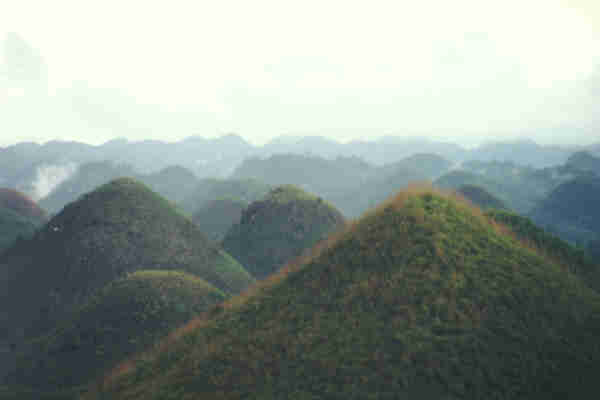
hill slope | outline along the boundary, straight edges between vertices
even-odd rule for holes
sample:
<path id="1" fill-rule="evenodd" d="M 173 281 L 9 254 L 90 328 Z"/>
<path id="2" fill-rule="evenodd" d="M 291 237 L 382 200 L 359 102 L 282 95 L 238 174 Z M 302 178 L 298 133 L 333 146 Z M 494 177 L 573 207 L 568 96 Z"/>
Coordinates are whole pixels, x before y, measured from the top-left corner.
<path id="1" fill-rule="evenodd" d="M 185 271 L 198 276 L 227 293 L 238 293 L 254 280 L 243 268 L 221 249 L 208 240 L 192 222 L 182 216 L 165 200 L 138 182 L 123 178 L 104 185 L 67 206 L 30 240 L 20 242 L 0 257 L 0 315 L 3 319 L 4 331 L 0 332 L 0 340 L 10 336 L 14 340 L 38 335 L 49 328 L 76 305 L 85 303 L 89 296 L 112 281 L 136 270 L 164 269 Z"/>
<path id="2" fill-rule="evenodd" d="M 224 300 L 226 295 L 200 278 L 183 272 L 154 270 L 136 272 L 109 284 L 78 310 L 72 318 L 61 324 L 49 334 L 36 340 L 31 350 L 19 359 L 10 375 L 9 382 L 33 387 L 39 390 L 49 390 L 74 389 L 96 377 L 119 361 L 138 351 L 145 349 L 173 329 L 215 304 Z"/>
<path id="3" fill-rule="evenodd" d="M 572 274 L 506 235 L 489 219 L 455 200 L 426 191 L 402 194 L 359 221 L 299 267 L 293 267 L 252 296 L 225 303 L 220 315 L 199 320 L 164 345 L 161 352 L 146 355 L 144 366 L 131 373 L 125 366 L 108 378 L 100 397 L 87 398 L 134 399 L 194 398 L 245 399 L 504 399 L 593 398 L 597 392 L 595 375 L 600 363 L 600 296 Z"/>
<path id="4" fill-rule="evenodd" d="M 494 196 L 487 191 L 485 189 L 475 185 L 463 185 L 457 189 L 457 192 L 466 198 L 470 201 L 475 205 L 483 209 L 487 209 L 491 208 L 496 209 L 507 209 L 507 208 L 503 201 Z"/>
<path id="5" fill-rule="evenodd" d="M 600 237 L 600 194 L 600 177 L 592 175 L 588 176 L 581 176 L 560 185 L 533 209 L 531 216 L 536 223 L 553 231 L 566 240 L 585 243 Z"/>
<path id="6" fill-rule="evenodd" d="M 229 198 L 222 198 L 210 202 L 201 207 L 192 217 L 192 221 L 210 238 L 216 241 L 221 241 L 225 236 L 228 231 L 234 224 L 239 223 L 243 210 L 249 205 L 242 200 Z"/>
<path id="7" fill-rule="evenodd" d="M 343 225 L 344 221 L 343 216 L 334 208 L 322 200 L 292 185 L 285 185 L 273 189 L 263 200 L 252 203 L 243 212 L 239 223 L 232 226 L 223 240 L 223 246 L 228 253 L 241 262 L 250 273 L 257 278 L 263 278 L 273 273 L 291 259 L 298 256 L 306 249 L 311 247 L 329 234 Z"/>

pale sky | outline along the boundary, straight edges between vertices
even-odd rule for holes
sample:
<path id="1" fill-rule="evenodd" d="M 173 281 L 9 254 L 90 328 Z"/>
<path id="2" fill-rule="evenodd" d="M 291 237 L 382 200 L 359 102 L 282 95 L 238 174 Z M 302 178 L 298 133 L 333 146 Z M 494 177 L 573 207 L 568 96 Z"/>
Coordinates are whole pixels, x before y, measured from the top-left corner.
<path id="1" fill-rule="evenodd" d="M 526 0 L 354 1 L 350 0 L 252 1 L 52 0 L 0 0 L 0 42 L 12 31 L 23 39 L 40 55 L 47 70 L 47 85 L 16 82 L 1 66 L 10 62 L 0 54 L 0 146 L 26 140 L 44 141 L 64 138 L 97 144 L 118 136 L 136 140 L 148 139 L 177 140 L 193 135 L 211 137 L 233 131 L 254 143 L 263 143 L 278 135 L 321 135 L 344 141 L 354 139 L 373 139 L 384 135 L 423 136 L 471 144 L 489 140 L 527 138 L 543 143 L 600 143 L 600 2 L 596 0 Z"/>

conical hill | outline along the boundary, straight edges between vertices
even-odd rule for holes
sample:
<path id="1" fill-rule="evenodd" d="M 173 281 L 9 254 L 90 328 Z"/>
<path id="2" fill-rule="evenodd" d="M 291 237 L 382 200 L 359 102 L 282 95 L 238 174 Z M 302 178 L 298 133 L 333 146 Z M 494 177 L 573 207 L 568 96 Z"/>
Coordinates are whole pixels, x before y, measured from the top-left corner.
<path id="1" fill-rule="evenodd" d="M 137 271 L 125 277 L 112 282 L 92 297 L 88 303 L 78 309 L 72 318 L 60 324 L 47 335 L 37 339 L 28 353 L 21 355 L 7 381 L 17 386 L 27 386 L 50 392 L 70 390 L 75 392 L 77 388 L 112 367 L 117 362 L 150 346 L 171 330 L 188 321 L 194 316 L 225 299 L 226 295 L 202 279 L 184 272 L 154 270 L 150 271 Z"/>
<path id="2" fill-rule="evenodd" d="M 247 269 L 255 277 L 261 279 L 275 272 L 287 262 L 315 244 L 343 225 L 344 219 L 341 213 L 328 203 L 296 186 L 290 185 L 283 185 L 273 189 L 261 200 L 252 203 L 243 211 L 239 223 L 232 226 L 223 239 L 223 247 Z"/>
<path id="3" fill-rule="evenodd" d="M 180 333 L 180 338 L 164 344 L 161 352 L 148 354 L 143 369 L 114 371 L 96 398 L 124 399 L 203 398 L 236 399 L 506 399 L 593 398 L 597 393 L 596 372 L 600 365 L 600 296 L 569 271 L 519 242 L 478 210 L 447 196 L 423 190 L 402 193 L 369 214 L 335 238 L 303 264 L 280 273 L 253 296 L 233 299 L 205 319 L 196 321 Z"/>
<path id="4" fill-rule="evenodd" d="M 192 217 L 192 221 L 210 238 L 216 241 L 221 241 L 229 230 L 234 224 L 239 223 L 243 211 L 249 204 L 241 199 L 231 198 L 221 198 L 209 202 L 199 208 L 197 212 Z"/>
<path id="5" fill-rule="evenodd" d="M 37 224 L 41 224 L 47 220 L 47 213 L 34 202 L 34 201 L 24 194 L 14 190 L 6 188 L 0 188 L 0 208 L 6 208 L 28 219 Z"/>
<path id="6" fill-rule="evenodd" d="M 197 276 L 227 293 L 238 293 L 253 281 L 249 274 L 232 258 L 206 238 L 193 223 L 181 215 L 165 200 L 138 182 L 127 178 L 121 178 L 101 187 L 67 206 L 30 240 L 21 242 L 6 252 L 0 260 L 1 291 L 0 316 L 4 318 L 6 335 L 31 337 L 52 326 L 58 318 L 67 314 L 74 305 L 83 304 L 90 295 L 112 281 L 136 270 L 181 270 Z"/>

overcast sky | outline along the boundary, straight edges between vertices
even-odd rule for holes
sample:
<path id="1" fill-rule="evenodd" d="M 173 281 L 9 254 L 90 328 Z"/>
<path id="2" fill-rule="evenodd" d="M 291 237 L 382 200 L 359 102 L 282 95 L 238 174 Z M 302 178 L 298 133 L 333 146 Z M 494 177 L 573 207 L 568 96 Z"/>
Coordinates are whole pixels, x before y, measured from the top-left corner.
<path id="1" fill-rule="evenodd" d="M 354 1 L 350 0 L 252 1 L 52 0 L 0 0 L 0 40 L 11 42 L 0 57 L 0 145 L 29 140 L 73 139 L 97 144 L 118 136 L 133 140 L 150 139 L 176 140 L 193 135 L 211 137 L 234 131 L 253 143 L 262 143 L 277 135 L 324 135 L 340 140 L 376 138 L 383 135 L 422 136 L 473 144 L 492 139 L 530 138 L 542 143 L 588 143 L 600 141 L 600 105 L 600 1 L 594 0 Z M 29 76 L 21 77 L 12 70 L 20 68 L 20 39 L 30 46 L 24 59 Z"/>

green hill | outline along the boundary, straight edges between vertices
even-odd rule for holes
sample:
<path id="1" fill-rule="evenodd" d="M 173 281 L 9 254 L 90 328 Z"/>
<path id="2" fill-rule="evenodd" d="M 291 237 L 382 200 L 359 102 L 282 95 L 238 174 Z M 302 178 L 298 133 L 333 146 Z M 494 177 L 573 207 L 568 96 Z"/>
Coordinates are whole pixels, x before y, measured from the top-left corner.
<path id="1" fill-rule="evenodd" d="M 241 199 L 226 198 L 222 198 L 209 202 L 204 205 L 192 216 L 192 220 L 199 228 L 203 232 L 210 238 L 219 242 L 223 239 L 227 232 L 234 224 L 239 223 L 243 211 L 249 204 Z"/>
<path id="2" fill-rule="evenodd" d="M 183 272 L 154 270 L 150 271 L 139 271 L 110 283 L 76 312 L 72 318 L 61 324 L 49 334 L 37 339 L 27 354 L 21 355 L 10 375 L 8 381 L 13 384 L 28 385 L 39 390 L 73 390 L 95 378 L 125 358 L 150 346 L 173 329 L 189 320 L 194 316 L 226 298 L 225 294 L 200 278 Z"/>
<path id="3" fill-rule="evenodd" d="M 109 374 L 97 393 L 85 399 L 266 399 L 541 399 L 590 398 L 597 396 L 597 371 L 600 366 L 600 296 L 562 266 L 523 245 L 481 213 L 456 200 L 427 190 L 402 193 L 330 240 L 303 263 L 291 267 L 245 297 L 233 299 L 163 343 L 162 350 L 140 357 L 137 369 L 133 363 Z"/>
<path id="4" fill-rule="evenodd" d="M 179 214 L 168 202 L 138 182 L 127 178 L 121 178 L 103 186 L 68 205 L 29 240 L 19 242 L 0 258 L 0 317 L 3 323 L 0 332 L 0 341 L 8 339 L 20 342 L 25 338 L 36 336 L 53 327 L 56 321 L 68 315 L 76 305 L 84 304 L 93 293 L 113 281 L 137 270 L 178 270 L 194 274 L 227 293 L 238 293 L 254 281 L 241 266 L 221 249 L 208 240 L 192 222 Z"/>
<path id="5" fill-rule="evenodd" d="M 288 261 L 300 255 L 304 250 L 309 248 L 343 225 L 344 219 L 340 212 L 321 199 L 295 186 L 285 185 L 272 189 L 264 199 L 250 204 L 243 212 L 239 223 L 232 226 L 223 240 L 223 246 L 227 252 L 239 261 L 255 277 L 261 279 L 271 274 L 281 267 Z"/>
<path id="6" fill-rule="evenodd" d="M 507 207 L 502 200 L 491 194 L 483 188 L 475 185 L 463 185 L 457 189 L 457 193 L 463 196 L 470 201 L 475 205 L 483 209 L 507 209 Z"/>

